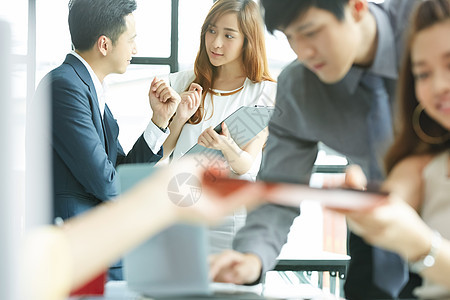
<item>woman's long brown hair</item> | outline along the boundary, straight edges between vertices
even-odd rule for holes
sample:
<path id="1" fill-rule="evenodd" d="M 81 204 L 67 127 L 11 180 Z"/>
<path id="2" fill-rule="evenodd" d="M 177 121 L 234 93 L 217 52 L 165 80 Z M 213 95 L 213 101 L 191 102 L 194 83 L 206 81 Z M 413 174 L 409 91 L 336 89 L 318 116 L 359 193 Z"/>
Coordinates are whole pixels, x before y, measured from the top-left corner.
<path id="1" fill-rule="evenodd" d="M 244 70 L 247 77 L 253 82 L 270 81 L 274 81 L 269 74 L 266 53 L 263 23 L 258 6 L 253 0 L 218 0 L 211 8 L 202 26 L 201 33 L 199 50 L 196 58 L 194 67 L 195 77 L 194 81 L 202 86 L 204 91 L 199 109 L 195 112 L 188 122 L 191 124 L 197 124 L 201 122 L 205 116 L 204 105 L 205 99 L 209 89 L 213 87 L 215 77 L 216 69 L 210 62 L 207 53 L 205 42 L 205 35 L 209 29 L 209 25 L 214 23 L 217 19 L 226 14 L 234 12 L 237 16 L 239 27 L 244 36 L 243 52 L 242 57 L 244 64 Z"/>
<path id="2" fill-rule="evenodd" d="M 413 112 L 419 103 L 415 93 L 415 80 L 412 72 L 411 47 L 417 34 L 421 31 L 439 23 L 450 20 L 450 0 L 427 0 L 419 4 L 412 16 L 405 50 L 397 88 L 398 121 L 397 126 L 398 131 L 395 139 L 385 158 L 385 167 L 388 174 L 395 165 L 403 159 L 411 155 L 417 154 L 436 153 L 450 147 L 450 141 L 437 145 L 432 145 L 424 142 L 417 136 L 413 128 L 412 121 Z M 435 121 L 429 117 L 421 118 L 420 124 L 424 131 L 437 136 L 445 134 L 447 130 L 443 128 Z"/>

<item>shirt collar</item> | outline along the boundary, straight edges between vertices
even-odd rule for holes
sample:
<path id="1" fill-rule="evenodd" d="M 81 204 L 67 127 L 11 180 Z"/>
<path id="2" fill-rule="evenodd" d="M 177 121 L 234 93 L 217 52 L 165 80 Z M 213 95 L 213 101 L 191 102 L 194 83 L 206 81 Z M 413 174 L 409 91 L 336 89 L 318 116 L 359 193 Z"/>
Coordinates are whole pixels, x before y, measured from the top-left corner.
<path id="1" fill-rule="evenodd" d="M 91 67 L 79 54 L 74 51 L 71 51 L 70 54 L 71 54 L 81 61 L 88 71 L 94 84 L 95 90 L 97 96 L 99 107 L 100 112 L 102 117 L 103 117 L 105 106 L 105 102 L 106 86 L 105 82 L 101 83 L 99 79 Z"/>
<path id="2" fill-rule="evenodd" d="M 364 72 L 369 72 L 375 75 L 391 79 L 397 79 L 398 77 L 396 52 L 394 35 L 390 20 L 382 8 L 375 4 L 370 3 L 369 6 L 371 12 L 376 20 L 378 41 L 374 61 L 371 67 L 365 69 L 357 66 L 353 66 L 343 80 L 351 93 L 354 93 Z"/>

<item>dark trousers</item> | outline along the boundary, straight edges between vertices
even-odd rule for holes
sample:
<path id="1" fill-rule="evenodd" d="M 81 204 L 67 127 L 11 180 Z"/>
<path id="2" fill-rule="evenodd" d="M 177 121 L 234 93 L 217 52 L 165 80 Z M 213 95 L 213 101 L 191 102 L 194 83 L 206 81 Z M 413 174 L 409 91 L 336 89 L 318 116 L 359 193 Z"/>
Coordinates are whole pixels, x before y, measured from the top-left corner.
<path id="1" fill-rule="evenodd" d="M 344 286 L 345 298 L 351 300 L 388 299 L 393 299 L 391 296 L 373 284 L 373 278 L 372 274 L 373 270 L 372 247 L 363 241 L 360 237 L 350 233 L 348 240 L 348 248 L 351 259 L 345 284 Z M 399 295 L 399 299 L 415 299 L 412 293 L 415 287 L 421 285 L 422 279 L 416 274 L 410 273 L 409 281 Z"/>

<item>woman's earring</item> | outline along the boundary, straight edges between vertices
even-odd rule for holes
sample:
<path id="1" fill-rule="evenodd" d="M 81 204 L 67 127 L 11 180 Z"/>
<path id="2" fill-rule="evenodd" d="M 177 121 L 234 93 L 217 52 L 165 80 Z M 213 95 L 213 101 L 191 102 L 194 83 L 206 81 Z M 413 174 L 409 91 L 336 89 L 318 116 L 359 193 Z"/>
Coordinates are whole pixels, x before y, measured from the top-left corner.
<path id="1" fill-rule="evenodd" d="M 450 139 L 450 131 L 445 134 L 441 136 L 431 136 L 424 131 L 421 126 L 420 119 L 421 116 L 424 111 L 424 109 L 420 103 L 419 103 L 413 112 L 412 121 L 413 128 L 417 136 L 424 142 L 431 144 L 441 144 L 445 142 Z"/>

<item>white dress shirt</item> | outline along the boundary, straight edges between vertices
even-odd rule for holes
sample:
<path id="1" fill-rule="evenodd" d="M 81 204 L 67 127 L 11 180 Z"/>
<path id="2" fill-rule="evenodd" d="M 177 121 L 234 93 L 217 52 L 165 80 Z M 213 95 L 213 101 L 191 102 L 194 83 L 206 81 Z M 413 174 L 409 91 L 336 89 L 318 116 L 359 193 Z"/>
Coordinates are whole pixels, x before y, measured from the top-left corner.
<path id="1" fill-rule="evenodd" d="M 158 153 L 170 133 L 169 127 L 165 133 L 161 130 L 150 120 L 148 125 L 144 132 L 144 138 L 147 144 L 154 154 Z M 80 60 L 87 69 L 89 73 L 94 84 L 95 90 L 97 96 L 100 112 L 103 119 L 106 100 L 106 96 L 107 86 L 105 82 L 102 83 L 94 72 L 90 65 L 77 53 L 74 50 L 69 53 L 74 56 Z"/>

